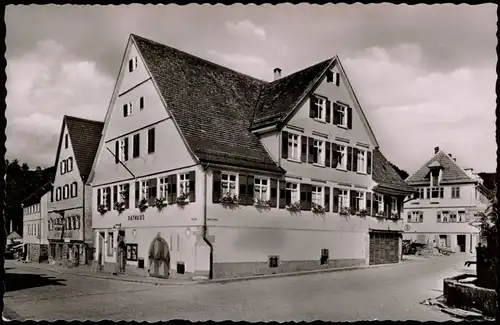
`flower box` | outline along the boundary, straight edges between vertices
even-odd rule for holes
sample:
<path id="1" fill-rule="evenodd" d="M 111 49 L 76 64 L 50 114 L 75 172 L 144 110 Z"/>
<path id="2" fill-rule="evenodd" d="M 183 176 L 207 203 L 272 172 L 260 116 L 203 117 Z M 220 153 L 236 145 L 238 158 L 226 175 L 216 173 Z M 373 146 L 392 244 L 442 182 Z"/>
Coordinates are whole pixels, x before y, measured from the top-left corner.
<path id="1" fill-rule="evenodd" d="M 374 216 L 375 217 L 380 219 L 384 218 L 384 213 L 383 211 L 379 211 L 375 213 Z"/>
<path id="2" fill-rule="evenodd" d="M 162 197 L 155 199 L 155 205 L 158 210 L 159 211 L 161 212 L 166 205 L 166 199 Z"/>
<path id="3" fill-rule="evenodd" d="M 365 217 L 369 215 L 368 211 L 366 209 L 362 209 L 358 211 L 357 214 L 357 215 L 361 217 Z"/>
<path id="4" fill-rule="evenodd" d="M 258 207 L 259 208 L 270 208 L 271 204 L 271 202 L 272 201 L 268 200 L 255 199 L 254 206 Z"/>
<path id="5" fill-rule="evenodd" d="M 391 215 L 391 219 L 396 220 L 398 220 L 400 217 L 398 213 L 394 212 L 392 212 Z"/>
<path id="6" fill-rule="evenodd" d="M 125 202 L 121 201 L 117 202 L 115 202 L 114 205 L 114 210 L 117 210 L 120 215 L 125 209 Z"/>
<path id="7" fill-rule="evenodd" d="M 185 205 L 189 203 L 189 194 L 187 193 L 182 193 L 178 198 L 177 196 L 176 203 L 179 205 Z"/>
<path id="8" fill-rule="evenodd" d="M 293 203 L 292 203 L 288 205 L 286 205 L 286 209 L 290 211 L 296 211 L 294 212 L 300 211 L 301 207 L 300 202 L 298 201 Z"/>
<path id="9" fill-rule="evenodd" d="M 342 215 L 346 216 L 350 214 L 350 212 L 351 212 L 349 208 L 345 207 L 342 207 L 340 208 L 338 213 L 341 215 Z"/>
<path id="10" fill-rule="evenodd" d="M 140 212 L 144 212 L 148 207 L 148 202 L 146 198 L 142 198 L 138 203 L 138 207 L 140 211 Z"/>
<path id="11" fill-rule="evenodd" d="M 97 209 L 100 214 L 103 215 L 108 211 L 108 207 L 107 209 L 106 205 L 102 204 L 98 206 L 98 209 Z"/>
<path id="12" fill-rule="evenodd" d="M 230 193 L 226 193 L 222 195 L 222 196 L 219 200 L 220 203 L 224 205 L 236 205 L 239 203 L 239 199 L 237 195 L 231 195 Z"/>
<path id="13" fill-rule="evenodd" d="M 320 205 L 316 204 L 313 203 L 312 212 L 315 214 L 324 214 L 326 212 L 326 208 Z"/>

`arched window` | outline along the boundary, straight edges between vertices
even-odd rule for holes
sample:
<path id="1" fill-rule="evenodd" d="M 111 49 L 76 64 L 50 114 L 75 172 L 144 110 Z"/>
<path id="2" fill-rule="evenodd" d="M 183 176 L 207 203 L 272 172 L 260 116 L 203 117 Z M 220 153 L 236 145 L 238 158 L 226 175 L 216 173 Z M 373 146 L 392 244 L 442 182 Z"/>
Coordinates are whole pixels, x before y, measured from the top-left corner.
<path id="1" fill-rule="evenodd" d="M 78 194 L 77 189 L 78 185 L 76 181 L 71 184 L 71 196 L 72 198 L 77 197 Z"/>

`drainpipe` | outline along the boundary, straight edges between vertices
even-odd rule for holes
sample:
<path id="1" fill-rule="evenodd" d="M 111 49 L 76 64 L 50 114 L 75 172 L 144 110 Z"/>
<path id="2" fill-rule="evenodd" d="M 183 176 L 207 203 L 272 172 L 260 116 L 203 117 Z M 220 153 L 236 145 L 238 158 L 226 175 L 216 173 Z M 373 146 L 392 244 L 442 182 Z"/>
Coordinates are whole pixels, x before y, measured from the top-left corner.
<path id="1" fill-rule="evenodd" d="M 213 277 L 213 246 L 211 242 L 207 239 L 207 229 L 208 231 L 207 222 L 207 171 L 210 164 L 208 163 L 204 166 L 204 201 L 203 222 L 203 239 L 205 242 L 210 248 L 210 262 L 209 279 L 211 280 Z"/>
<path id="2" fill-rule="evenodd" d="M 82 221 L 80 224 L 80 226 L 82 230 L 82 235 L 83 243 L 82 248 L 83 252 L 82 252 L 85 258 L 84 264 L 85 266 L 88 262 L 88 257 L 86 254 L 88 250 L 85 249 L 85 235 L 86 231 L 85 226 L 86 222 L 85 207 L 85 196 L 86 186 L 85 182 L 81 182 L 83 183 L 83 194 L 82 207 L 83 205 L 82 212 Z M 78 253 L 78 259 L 79 257 L 80 253 L 79 255 Z"/>

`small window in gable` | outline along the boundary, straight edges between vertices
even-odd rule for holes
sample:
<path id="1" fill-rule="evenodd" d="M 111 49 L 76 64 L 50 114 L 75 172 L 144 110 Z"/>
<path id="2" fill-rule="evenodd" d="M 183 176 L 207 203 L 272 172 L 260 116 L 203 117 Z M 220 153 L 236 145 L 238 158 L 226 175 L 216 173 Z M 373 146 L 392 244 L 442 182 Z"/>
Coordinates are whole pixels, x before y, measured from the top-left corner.
<path id="1" fill-rule="evenodd" d="M 73 158 L 71 157 L 69 157 L 67 161 L 68 166 L 67 167 L 67 172 L 71 172 L 73 169 Z"/>
<path id="2" fill-rule="evenodd" d="M 327 83 L 333 83 L 337 86 L 339 86 L 339 74 L 336 72 L 332 70 L 328 70 L 326 76 Z"/>
<path id="3" fill-rule="evenodd" d="M 65 184 L 67 185 L 64 185 L 63 190 L 63 199 L 65 199 L 69 198 L 69 185 Z"/>
<path id="4" fill-rule="evenodd" d="M 59 186 L 56 190 L 56 201 L 60 201 L 61 199 L 61 189 Z"/>
<path id="5" fill-rule="evenodd" d="M 65 143 L 64 145 L 66 150 L 68 147 L 69 138 L 68 140 L 68 134 L 65 134 L 64 138 L 64 142 Z"/>
<path id="6" fill-rule="evenodd" d="M 314 99 L 314 105 L 315 113 L 314 111 L 315 118 L 320 120 L 324 121 L 326 117 L 326 99 L 322 97 L 315 96 Z"/>
<path id="7" fill-rule="evenodd" d="M 336 124 L 340 126 L 347 127 L 348 127 L 348 108 L 344 105 L 337 103 L 334 106 L 334 121 L 336 121 Z"/>
<path id="8" fill-rule="evenodd" d="M 134 57 L 130 59 L 129 60 L 128 64 L 129 72 L 130 72 L 134 71 L 137 67 L 137 56 Z"/>
<path id="9" fill-rule="evenodd" d="M 60 162 L 60 171 L 61 175 L 65 174 L 66 172 L 66 165 L 64 160 Z"/>
<path id="10" fill-rule="evenodd" d="M 73 182 L 71 185 L 71 197 L 73 198 L 77 196 L 77 182 Z"/>
<path id="11" fill-rule="evenodd" d="M 139 100 L 139 106 L 140 110 L 143 110 L 144 109 L 145 101 L 144 103 L 144 98 L 142 95 Z"/>

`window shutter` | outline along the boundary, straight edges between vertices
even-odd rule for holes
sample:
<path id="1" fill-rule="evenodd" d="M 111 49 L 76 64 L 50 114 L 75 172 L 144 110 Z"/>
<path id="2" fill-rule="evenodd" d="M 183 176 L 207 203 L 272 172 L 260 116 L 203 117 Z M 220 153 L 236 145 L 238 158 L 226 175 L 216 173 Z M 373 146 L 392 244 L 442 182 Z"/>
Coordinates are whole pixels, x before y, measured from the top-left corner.
<path id="1" fill-rule="evenodd" d="M 177 197 L 177 174 L 176 174 L 168 176 L 171 178 L 170 183 L 171 185 L 169 194 L 169 196 L 171 192 L 172 199 L 172 203 L 174 203 L 176 201 Z"/>
<path id="2" fill-rule="evenodd" d="M 359 151 L 360 150 L 356 148 L 352 148 L 352 171 L 357 172 L 358 170 L 358 163 L 357 158 Z"/>
<path id="3" fill-rule="evenodd" d="M 279 181 L 279 209 L 284 209 L 286 205 L 286 183 L 284 180 L 280 180 L 282 181 Z"/>
<path id="4" fill-rule="evenodd" d="M 422 223 L 423 223 L 423 212 L 421 211 L 419 211 L 419 222 Z"/>
<path id="5" fill-rule="evenodd" d="M 144 109 L 144 97 L 140 97 L 140 109 Z"/>
<path id="6" fill-rule="evenodd" d="M 326 103 L 326 122 L 329 123 L 331 122 L 331 100 L 330 102 L 327 98 Z"/>
<path id="7" fill-rule="evenodd" d="M 379 203 L 377 199 L 378 194 L 373 193 L 372 197 L 373 199 L 373 211 L 374 213 L 379 211 Z"/>
<path id="8" fill-rule="evenodd" d="M 254 191 L 254 176 L 252 175 L 248 175 L 247 178 L 246 198 L 246 205 L 253 205 L 254 201 L 253 195 Z M 240 200 L 241 202 L 244 200 Z"/>
<path id="9" fill-rule="evenodd" d="M 326 79 L 327 83 L 333 82 L 334 80 L 334 72 L 330 70 L 327 70 L 326 75 Z"/>
<path id="10" fill-rule="evenodd" d="M 331 143 L 326 141 L 325 142 L 325 165 L 326 167 L 330 167 L 331 165 Z"/>
<path id="11" fill-rule="evenodd" d="M 333 118 L 332 120 L 333 124 L 338 125 L 339 123 L 339 108 L 338 104 L 334 103 L 332 103 L 333 111 Z"/>
<path id="12" fill-rule="evenodd" d="M 110 193 L 111 191 L 111 187 L 107 187 L 108 196 L 107 194 L 106 199 L 106 206 L 108 209 L 109 211 L 111 208 L 111 197 Z"/>
<path id="13" fill-rule="evenodd" d="M 118 164 L 119 162 L 119 141 L 117 141 L 119 140 L 115 141 L 115 163 Z"/>
<path id="14" fill-rule="evenodd" d="M 124 140 L 125 144 L 124 149 L 125 147 L 124 152 L 124 161 L 127 161 L 128 159 L 128 138 L 127 136 Z"/>
<path id="15" fill-rule="evenodd" d="M 169 204 L 173 204 L 174 202 L 173 203 L 172 185 L 171 183 L 172 181 L 171 175 L 168 175 L 166 178 L 167 185 L 166 183 L 167 189 L 167 197 L 166 197 L 168 205 Z"/>
<path id="16" fill-rule="evenodd" d="M 313 138 L 308 138 L 308 163 L 312 164 L 313 162 L 314 164 L 314 147 Z"/>
<path id="17" fill-rule="evenodd" d="M 157 178 L 153 178 L 148 180 L 148 203 L 150 206 L 154 205 L 157 194 Z"/>
<path id="18" fill-rule="evenodd" d="M 349 197 L 350 195 L 350 207 L 356 209 L 354 210 L 358 210 L 359 207 L 357 207 L 356 202 L 356 196 L 357 192 L 354 190 L 350 190 Z"/>
<path id="19" fill-rule="evenodd" d="M 221 194 L 221 172 L 219 171 L 213 171 L 212 176 L 212 185 L 213 183 L 212 189 L 212 193 L 213 203 L 219 203 L 219 201 Z"/>
<path id="20" fill-rule="evenodd" d="M 127 209 L 129 208 L 130 186 L 129 184 L 125 184 L 124 187 L 124 197 L 123 199 L 125 203 L 125 209 Z"/>
<path id="21" fill-rule="evenodd" d="M 135 182 L 135 206 L 137 209 L 138 205 L 140 196 L 140 184 L 137 180 L 137 182 Z"/>
<path id="22" fill-rule="evenodd" d="M 371 215 L 372 207 L 372 193 L 370 192 L 366 192 L 366 209 L 368 213 L 368 215 Z"/>
<path id="23" fill-rule="evenodd" d="M 352 107 L 348 106 L 347 109 L 347 125 L 348 129 L 352 129 Z"/>
<path id="24" fill-rule="evenodd" d="M 301 136 L 301 162 L 307 163 L 307 137 L 305 136 Z"/>
<path id="25" fill-rule="evenodd" d="M 372 166 L 372 153 L 371 151 L 367 151 L 367 174 L 371 174 Z"/>
<path id="26" fill-rule="evenodd" d="M 130 58 L 128 62 L 129 72 L 132 72 L 133 70 L 133 60 L 131 59 Z"/>
<path id="27" fill-rule="evenodd" d="M 348 146 L 347 147 L 347 169 L 348 171 L 352 171 L 353 170 L 352 165 L 352 154 L 353 148 Z"/>
<path id="28" fill-rule="evenodd" d="M 440 198 L 443 198 L 444 196 L 444 188 L 440 188 Z"/>
<path id="29" fill-rule="evenodd" d="M 53 202 L 54 200 L 54 191 L 55 190 L 51 189 L 50 194 L 50 201 Z"/>
<path id="30" fill-rule="evenodd" d="M 196 173 L 195 171 L 191 171 L 189 174 L 189 185 L 190 189 L 189 196 L 189 201 L 191 202 L 195 202 L 196 196 L 196 186 L 195 188 L 196 181 L 195 183 L 196 177 Z"/>
<path id="31" fill-rule="evenodd" d="M 430 199 L 430 188 L 428 188 L 426 189 L 427 195 L 427 199 Z"/>
<path id="32" fill-rule="evenodd" d="M 281 134 L 282 140 L 282 158 L 288 158 L 288 132 L 284 131 L 283 130 Z"/>
<path id="33" fill-rule="evenodd" d="M 337 145 L 336 143 L 332 143 L 331 146 L 331 166 L 332 168 L 336 168 L 338 166 L 339 158 L 337 151 Z"/>
<path id="34" fill-rule="evenodd" d="M 123 107 L 123 116 L 126 117 L 128 116 L 128 109 L 127 104 L 124 104 Z"/>
<path id="35" fill-rule="evenodd" d="M 270 182 L 270 207 L 277 207 L 277 180 L 275 179 L 271 179 Z"/>
<path id="36" fill-rule="evenodd" d="M 155 128 L 152 128 L 148 130 L 148 153 L 154 153 L 155 151 Z"/>
<path id="37" fill-rule="evenodd" d="M 247 184 L 248 180 L 247 179 L 247 175 L 241 174 L 239 174 L 239 189 L 238 194 L 239 200 L 241 205 L 249 205 L 252 203 L 247 202 Z"/>
<path id="38" fill-rule="evenodd" d="M 397 197 L 397 209 L 398 219 L 401 218 L 401 212 L 403 208 L 404 201 L 404 197 Z"/>
<path id="39" fill-rule="evenodd" d="M 101 199 L 101 194 L 102 190 L 101 189 L 97 189 L 97 207 L 98 207 L 102 204 Z"/>
<path id="40" fill-rule="evenodd" d="M 324 189 L 324 203 L 325 211 L 328 212 L 330 211 L 330 188 L 329 186 L 325 186 Z"/>
<path id="41" fill-rule="evenodd" d="M 117 203 L 118 201 L 118 189 L 117 185 L 114 185 L 113 188 L 113 204 Z M 113 205 L 113 210 L 115 210 L 114 206 Z"/>
<path id="42" fill-rule="evenodd" d="M 337 212 L 339 211 L 339 189 L 337 188 L 333 188 L 333 205 L 332 212 L 336 213 Z"/>
<path id="43" fill-rule="evenodd" d="M 134 158 L 139 157 L 140 149 L 140 134 L 138 133 L 133 136 L 133 156 Z"/>
<path id="44" fill-rule="evenodd" d="M 310 101 L 309 99 L 310 105 L 310 110 L 309 114 L 310 118 L 316 118 L 316 111 L 315 98 L 314 96 L 310 96 Z"/>
<path id="45" fill-rule="evenodd" d="M 410 223 L 411 223 L 411 212 L 408 212 L 407 217 L 407 222 Z"/>

